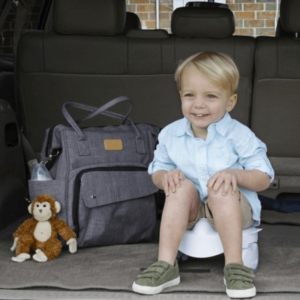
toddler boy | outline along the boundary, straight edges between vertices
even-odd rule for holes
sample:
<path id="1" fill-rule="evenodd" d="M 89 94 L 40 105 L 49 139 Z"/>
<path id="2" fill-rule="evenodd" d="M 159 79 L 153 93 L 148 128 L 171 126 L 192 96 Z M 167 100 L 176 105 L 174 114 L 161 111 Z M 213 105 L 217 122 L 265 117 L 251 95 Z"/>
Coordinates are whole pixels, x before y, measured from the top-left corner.
<path id="1" fill-rule="evenodd" d="M 224 249 L 225 260 L 224 277 L 227 295 L 233 298 L 246 298 L 255 296 L 256 290 L 253 281 L 253 271 L 242 264 L 242 230 L 248 227 L 260 225 L 260 203 L 256 192 L 266 189 L 274 177 L 274 172 L 266 154 L 266 147 L 249 128 L 230 117 L 229 112 L 236 106 L 239 75 L 237 67 L 230 57 L 222 53 L 204 52 L 189 57 L 176 70 L 175 77 L 180 95 L 184 118 L 170 124 L 161 131 L 157 148 L 154 154 L 154 159 L 148 170 L 155 185 L 165 191 L 166 199 L 161 222 L 158 260 L 139 276 L 133 284 L 133 291 L 144 294 L 157 294 L 167 287 L 179 284 L 180 280 L 178 265 L 176 259 L 178 248 L 186 229 L 191 230 L 199 219 L 205 217 L 218 232 Z"/>

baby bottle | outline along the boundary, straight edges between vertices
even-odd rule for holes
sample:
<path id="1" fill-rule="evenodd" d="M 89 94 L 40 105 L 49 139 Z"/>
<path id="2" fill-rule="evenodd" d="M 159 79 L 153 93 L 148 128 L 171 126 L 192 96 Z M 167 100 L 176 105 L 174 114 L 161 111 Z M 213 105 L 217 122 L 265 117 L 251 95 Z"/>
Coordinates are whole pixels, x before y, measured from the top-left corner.
<path id="1" fill-rule="evenodd" d="M 33 166 L 31 177 L 31 180 L 40 181 L 52 180 L 52 178 L 44 163 L 38 163 Z"/>

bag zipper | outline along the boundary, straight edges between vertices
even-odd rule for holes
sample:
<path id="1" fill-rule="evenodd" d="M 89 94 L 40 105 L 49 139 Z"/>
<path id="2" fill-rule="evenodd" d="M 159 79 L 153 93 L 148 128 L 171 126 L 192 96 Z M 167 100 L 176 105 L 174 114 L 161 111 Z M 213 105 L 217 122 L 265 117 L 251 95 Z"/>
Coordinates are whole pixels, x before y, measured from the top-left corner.
<path id="1" fill-rule="evenodd" d="M 117 166 L 113 167 L 96 167 L 82 170 L 76 175 L 74 183 L 74 187 L 73 208 L 73 221 L 75 228 L 75 232 L 77 236 L 78 238 L 79 236 L 79 230 L 80 232 L 79 223 L 79 205 L 80 193 L 82 176 L 86 173 L 96 171 L 147 171 L 147 167 L 122 166 Z"/>

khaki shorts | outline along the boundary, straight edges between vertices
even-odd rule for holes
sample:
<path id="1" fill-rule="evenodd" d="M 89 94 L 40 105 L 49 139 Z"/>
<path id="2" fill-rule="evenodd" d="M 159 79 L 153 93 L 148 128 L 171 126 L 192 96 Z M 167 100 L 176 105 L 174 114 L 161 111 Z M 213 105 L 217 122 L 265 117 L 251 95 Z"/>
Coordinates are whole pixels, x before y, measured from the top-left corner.
<path id="1" fill-rule="evenodd" d="M 242 230 L 251 226 L 253 222 L 252 215 L 252 210 L 250 205 L 247 199 L 243 193 L 239 190 L 239 197 L 241 210 L 242 218 Z M 201 201 L 200 202 L 198 213 L 196 218 L 195 221 L 189 222 L 187 226 L 187 230 L 191 230 L 199 220 L 199 219 L 203 218 L 207 218 L 207 219 L 211 226 L 215 229 L 215 224 L 212 213 L 211 212 L 207 204 L 206 204 Z"/>

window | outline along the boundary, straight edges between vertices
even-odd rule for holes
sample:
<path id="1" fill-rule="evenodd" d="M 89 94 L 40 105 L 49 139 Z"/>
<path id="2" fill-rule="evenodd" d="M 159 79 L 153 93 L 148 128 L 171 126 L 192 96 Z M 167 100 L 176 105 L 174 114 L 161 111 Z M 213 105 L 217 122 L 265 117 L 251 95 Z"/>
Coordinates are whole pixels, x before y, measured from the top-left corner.
<path id="1" fill-rule="evenodd" d="M 278 18 L 279 18 L 279 12 L 280 0 L 220 0 L 214 2 L 226 3 L 233 12 L 235 17 L 236 25 L 235 35 L 239 35 L 254 36 L 254 37 L 264 35 L 271 36 L 275 36 L 275 32 Z M 188 0 L 161 0 L 157 1 L 153 0 L 126 0 L 127 6 L 127 10 L 136 13 L 139 17 L 141 21 L 143 29 L 151 29 L 160 28 L 171 32 L 170 27 L 171 16 L 174 9 L 180 6 L 184 6 Z M 156 3 L 159 2 L 159 27 L 156 21 L 156 14 L 157 10 Z"/>

